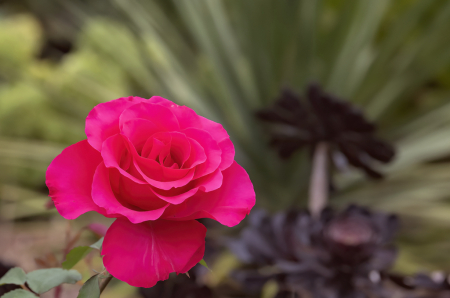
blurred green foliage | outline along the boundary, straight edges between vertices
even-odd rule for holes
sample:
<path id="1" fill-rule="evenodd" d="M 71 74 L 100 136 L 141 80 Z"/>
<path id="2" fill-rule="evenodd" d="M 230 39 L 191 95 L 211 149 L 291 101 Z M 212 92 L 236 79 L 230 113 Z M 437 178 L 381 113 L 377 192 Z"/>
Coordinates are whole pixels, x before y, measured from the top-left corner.
<path id="1" fill-rule="evenodd" d="M 193 108 L 200 114 L 224 124 L 237 148 L 236 158 L 247 170 L 255 185 L 258 205 L 274 210 L 305 204 L 309 173 L 309 164 L 307 152 L 300 153 L 287 162 L 280 160 L 267 144 L 267 137 L 254 116 L 255 110 L 270 104 L 283 86 L 289 86 L 301 93 L 310 81 L 320 82 L 327 91 L 351 100 L 380 125 L 380 134 L 396 144 L 399 156 L 386 170 L 388 178 L 380 182 L 366 181 L 360 173 L 352 172 L 336 174 L 337 187 L 332 204 L 340 206 L 349 202 L 355 202 L 398 213 L 406 218 L 401 240 L 405 249 L 398 267 L 405 270 L 438 266 L 450 269 L 450 258 L 445 255 L 450 242 L 446 234 L 450 229 L 450 80 L 450 1 L 408 0 L 397 1 L 377 0 L 226 1 L 176 0 L 167 1 L 113 0 L 105 7 L 100 2 L 46 0 L 38 7 L 31 1 L 23 1 L 13 9 L 9 6 L 0 17 L 0 192 L 3 207 L 14 204 L 16 212 L 7 214 L 9 219 L 44 213 L 45 195 L 43 191 L 46 166 L 63 147 L 85 138 L 84 119 L 95 104 L 124 96 L 134 95 L 145 97 L 159 95 Z M 63 36 L 58 26 L 61 22 L 76 47 L 59 62 L 37 58 L 46 40 Z M 429 248 L 439 246 L 440 252 Z"/>

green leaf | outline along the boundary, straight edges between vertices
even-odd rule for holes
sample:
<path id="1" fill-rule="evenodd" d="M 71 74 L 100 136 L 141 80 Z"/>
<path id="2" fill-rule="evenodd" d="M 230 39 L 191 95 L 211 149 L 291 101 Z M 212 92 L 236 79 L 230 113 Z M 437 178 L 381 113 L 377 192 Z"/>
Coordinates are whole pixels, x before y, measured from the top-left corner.
<path id="1" fill-rule="evenodd" d="M 7 284 L 23 285 L 26 281 L 26 274 L 21 268 L 17 267 L 10 269 L 0 280 L 0 285 Z"/>
<path id="2" fill-rule="evenodd" d="M 96 274 L 87 280 L 84 284 L 80 290 L 78 295 L 77 298 L 99 298 L 100 296 L 99 278 L 99 274 Z"/>
<path id="3" fill-rule="evenodd" d="M 3 298 L 38 298 L 34 294 L 28 291 L 21 289 L 18 289 L 11 291 L 0 297 Z"/>
<path id="4" fill-rule="evenodd" d="M 82 279 L 81 275 L 78 271 L 74 270 L 66 270 L 58 268 L 52 268 L 50 269 L 42 269 L 31 272 L 27 274 L 27 281 L 30 288 L 35 292 L 39 294 L 45 293 L 51 289 L 64 283 L 74 284 L 78 281 Z"/>
<path id="5" fill-rule="evenodd" d="M 212 271 L 208 266 L 203 258 L 202 260 L 200 260 L 199 264 L 200 264 L 205 267 L 210 271 Z"/>
<path id="6" fill-rule="evenodd" d="M 80 246 L 74 248 L 67 254 L 66 259 L 62 264 L 63 269 L 64 269 L 68 270 L 72 268 L 92 250 L 92 248 L 88 246 Z"/>
<path id="7" fill-rule="evenodd" d="M 89 247 L 99 250 L 103 249 L 102 248 L 102 244 L 103 244 L 104 237 L 101 238 L 96 242 Z"/>

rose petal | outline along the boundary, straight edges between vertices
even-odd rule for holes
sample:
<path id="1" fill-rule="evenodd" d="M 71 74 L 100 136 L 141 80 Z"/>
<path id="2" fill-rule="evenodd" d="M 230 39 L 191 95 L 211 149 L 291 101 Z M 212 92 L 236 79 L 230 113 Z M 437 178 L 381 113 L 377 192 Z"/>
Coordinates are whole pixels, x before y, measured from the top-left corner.
<path id="1" fill-rule="evenodd" d="M 109 169 L 102 163 L 98 166 L 94 176 L 92 187 L 92 198 L 97 205 L 104 208 L 107 214 L 119 214 L 124 216 L 134 223 L 138 223 L 150 220 L 156 220 L 161 216 L 169 204 L 154 210 L 144 211 L 134 210 L 130 208 L 137 208 L 128 203 L 125 198 L 119 202 L 111 187 Z"/>
<path id="2" fill-rule="evenodd" d="M 99 151 L 101 150 L 103 141 L 115 134 L 119 133 L 119 117 L 123 111 L 129 107 L 141 102 L 147 102 L 147 100 L 139 97 L 133 97 L 131 96 L 126 98 L 121 98 L 98 105 L 87 115 L 85 131 L 90 145 Z"/>
<path id="3" fill-rule="evenodd" d="M 219 145 L 222 151 L 222 160 L 219 168 L 223 170 L 229 167 L 233 163 L 235 154 L 234 146 L 230 139 L 228 134 L 221 124 L 215 122 L 198 115 L 195 111 L 188 107 L 184 106 L 180 106 L 170 101 L 159 96 L 154 96 L 149 99 L 150 102 L 165 106 L 171 109 L 173 113 L 177 118 L 181 130 L 193 127 L 196 128 L 207 131 Z"/>
<path id="4" fill-rule="evenodd" d="M 209 192 L 217 189 L 221 187 L 223 182 L 223 176 L 222 172 L 218 168 L 217 170 L 210 174 L 202 177 L 193 181 L 193 185 L 200 188 L 203 192 Z"/>
<path id="5" fill-rule="evenodd" d="M 162 200 L 157 196 L 153 194 L 153 191 L 151 186 L 147 184 L 138 184 L 122 175 L 121 175 L 119 171 L 115 169 L 110 169 L 109 173 L 110 177 L 111 187 L 116 197 L 120 201 L 125 201 L 124 205 L 129 204 L 133 206 L 131 209 L 137 209 L 134 207 L 138 207 L 142 210 L 153 210 L 161 208 L 167 205 L 166 201 Z"/>
<path id="6" fill-rule="evenodd" d="M 52 199 L 58 212 L 67 219 L 75 219 L 80 215 L 90 211 L 96 211 L 103 214 L 105 212 L 93 202 L 91 195 L 92 183 L 95 170 L 102 160 L 100 153 L 93 148 L 86 139 L 70 146 L 63 150 L 61 154 L 54 159 L 48 168 L 46 174 L 46 183 L 49 189 L 49 195 Z"/>
<path id="7" fill-rule="evenodd" d="M 152 96 L 148 101 L 152 103 L 161 105 L 170 108 L 172 112 L 178 120 L 179 125 L 181 129 L 192 128 L 198 128 L 209 132 L 214 139 L 218 142 L 220 142 L 230 137 L 229 136 L 226 131 L 221 124 L 218 123 L 198 115 L 195 111 L 188 107 L 178 105 L 166 99 L 159 96 Z"/>
<path id="8" fill-rule="evenodd" d="M 144 145 L 149 138 L 150 137 L 159 131 L 156 125 L 152 122 L 148 120 L 142 119 L 133 119 L 124 123 L 120 132 L 127 137 L 134 146 L 139 154 L 140 153 Z"/>
<path id="9" fill-rule="evenodd" d="M 159 189 L 166 190 L 187 185 L 193 178 L 195 173 L 195 169 L 176 169 L 168 168 L 156 162 L 156 161 L 143 158 L 133 153 L 133 159 L 134 167 L 147 183 Z"/>
<path id="10" fill-rule="evenodd" d="M 132 106 L 123 111 L 123 112 L 120 116 L 119 123 L 120 129 L 127 122 L 133 119 L 140 118 L 148 120 L 152 122 L 157 126 L 159 131 L 179 131 L 179 126 L 177 118 L 173 114 L 170 109 L 163 106 L 162 105 L 152 104 L 148 102 L 143 102 Z"/>
<path id="11" fill-rule="evenodd" d="M 186 187 L 164 191 L 156 189 L 148 184 L 138 184 L 127 178 L 121 175 L 115 168 L 114 171 L 110 171 L 110 179 L 113 191 L 118 196 L 123 199 L 127 203 L 137 207 L 143 210 L 154 210 L 166 206 L 167 203 L 175 204 L 180 204 L 188 198 L 192 196 L 198 191 L 199 187 Z"/>
<path id="12" fill-rule="evenodd" d="M 141 154 L 142 157 L 156 161 L 161 151 L 165 146 L 163 142 L 158 139 L 153 137 L 154 138 L 149 138 L 144 145 Z"/>
<path id="13" fill-rule="evenodd" d="M 182 204 L 175 206 L 171 206 L 167 208 L 162 218 L 173 220 L 187 220 L 201 218 L 211 218 L 216 220 L 222 224 L 229 226 L 233 226 L 237 224 L 248 214 L 255 203 L 255 194 L 253 186 L 247 173 L 241 166 L 234 162 L 229 168 L 222 172 L 223 176 L 223 181 L 222 185 L 219 189 L 209 192 L 199 192 L 194 196 L 187 200 Z"/>
<path id="14" fill-rule="evenodd" d="M 191 151 L 189 157 L 185 162 L 183 165 L 184 168 L 192 168 L 196 166 L 205 162 L 207 158 L 205 151 L 201 145 L 195 140 L 191 138 L 188 138 L 190 142 L 191 146 Z"/>
<path id="15" fill-rule="evenodd" d="M 200 261 L 204 255 L 206 228 L 201 224 L 194 220 L 182 222 L 176 222 L 161 220 L 133 224 L 124 219 L 117 219 L 108 230 L 103 243 L 102 255 L 104 255 L 103 262 L 107 270 L 115 277 L 135 287 L 151 287 L 161 280 L 166 280 L 171 272 L 185 273 Z"/>
<path id="16" fill-rule="evenodd" d="M 150 139 L 149 137 L 143 147 L 142 151 L 141 156 L 150 159 L 156 160 L 156 158 L 159 154 L 159 158 L 165 157 L 169 154 L 171 155 L 171 159 L 179 165 L 179 169 L 187 161 L 191 154 L 191 140 L 185 134 L 178 132 L 163 132 L 154 134 Z M 161 152 L 166 150 L 168 152 Z"/>
<path id="17" fill-rule="evenodd" d="M 152 188 L 151 190 L 153 194 L 154 194 L 159 198 L 171 204 L 176 205 L 183 203 L 185 200 L 191 197 L 196 194 L 199 188 L 200 187 L 193 187 L 195 188 L 191 188 L 186 191 L 177 189 L 166 191 L 160 191 L 162 190 L 156 191 L 156 190 Z"/>
<path id="18" fill-rule="evenodd" d="M 224 170 L 231 166 L 233 164 L 235 155 L 235 150 L 234 146 L 232 142 L 229 138 L 227 138 L 218 143 L 218 144 L 222 152 L 221 159 L 221 163 L 219 166 L 219 170 Z"/>
<path id="19" fill-rule="evenodd" d="M 208 159 L 203 163 L 196 166 L 195 171 L 194 179 L 204 176 L 213 172 L 217 169 L 221 162 L 221 157 L 222 153 L 220 148 L 216 141 L 206 131 L 194 128 L 189 128 L 182 131 L 187 136 L 197 141 L 203 148 Z"/>
<path id="20" fill-rule="evenodd" d="M 132 145 L 126 138 L 125 136 L 121 136 L 123 141 L 127 142 L 127 146 L 133 158 L 133 165 L 125 176 L 133 177 L 139 175 L 149 184 L 159 189 L 166 190 L 170 190 L 171 188 L 184 186 L 192 180 L 196 169 L 175 169 L 166 167 L 157 162 L 157 161 L 139 156 L 137 152 Z M 138 175 L 131 175 L 134 173 Z"/>
<path id="21" fill-rule="evenodd" d="M 128 143 L 128 139 L 124 136 L 117 133 L 116 135 L 109 137 L 103 144 L 101 152 L 102 157 L 106 167 L 111 168 L 115 168 L 124 176 L 139 184 L 147 184 L 140 176 L 136 177 L 128 172 L 130 166 L 132 162 L 132 153 L 130 153 L 130 147 Z M 137 153 L 133 146 L 134 153 L 135 151 L 137 156 Z"/>

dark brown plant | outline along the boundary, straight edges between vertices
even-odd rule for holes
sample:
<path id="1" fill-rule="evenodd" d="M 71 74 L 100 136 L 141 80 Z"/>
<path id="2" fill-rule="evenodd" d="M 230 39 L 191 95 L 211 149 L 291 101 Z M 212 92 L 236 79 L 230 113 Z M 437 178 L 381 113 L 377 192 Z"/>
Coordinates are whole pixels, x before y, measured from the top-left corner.
<path id="1" fill-rule="evenodd" d="M 271 143 L 278 151 L 281 158 L 287 158 L 301 148 L 308 147 L 312 149 L 320 142 L 327 142 L 332 148 L 332 153 L 339 167 L 343 162 L 362 169 L 372 178 L 381 178 L 382 174 L 373 168 L 373 160 L 383 163 L 391 162 L 395 154 L 394 148 L 389 144 L 375 137 L 376 125 L 365 118 L 361 111 L 351 104 L 325 92 L 317 84 L 311 84 L 308 88 L 306 94 L 306 101 L 302 101 L 301 97 L 289 89 L 284 89 L 274 105 L 269 108 L 263 109 L 257 112 L 257 116 L 260 120 L 271 123 L 270 129 L 272 138 Z"/>
<path id="2" fill-rule="evenodd" d="M 398 225 L 397 218 L 393 215 L 371 212 L 365 208 L 351 206 L 342 212 L 336 213 L 328 209 L 323 212 L 321 217 L 316 219 L 304 211 L 291 211 L 270 216 L 265 211 L 254 211 L 250 216 L 251 225 L 243 230 L 240 239 L 230 242 L 230 248 L 246 266 L 233 275 L 249 291 L 257 292 L 265 282 L 272 278 L 278 281 L 281 290 L 294 293 L 301 297 L 334 298 L 350 298 L 391 297 L 381 283 L 396 258 L 396 250 L 391 242 Z"/>

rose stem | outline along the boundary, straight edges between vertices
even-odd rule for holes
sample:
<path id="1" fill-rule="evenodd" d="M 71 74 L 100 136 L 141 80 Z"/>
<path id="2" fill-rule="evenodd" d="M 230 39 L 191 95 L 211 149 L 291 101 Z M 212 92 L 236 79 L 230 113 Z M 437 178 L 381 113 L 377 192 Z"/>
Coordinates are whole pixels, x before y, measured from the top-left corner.
<path id="1" fill-rule="evenodd" d="M 101 285 L 100 288 L 100 294 L 101 294 L 109 283 L 113 278 L 113 277 L 110 273 L 109 275 L 104 281 Z"/>
<path id="2" fill-rule="evenodd" d="M 314 152 L 312 167 L 312 172 L 310 180 L 309 197 L 308 207 L 313 217 L 319 217 L 323 208 L 327 205 L 328 197 L 328 143 L 322 142 L 316 145 Z"/>

